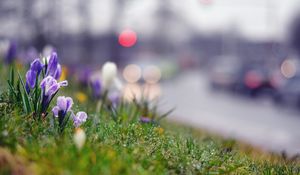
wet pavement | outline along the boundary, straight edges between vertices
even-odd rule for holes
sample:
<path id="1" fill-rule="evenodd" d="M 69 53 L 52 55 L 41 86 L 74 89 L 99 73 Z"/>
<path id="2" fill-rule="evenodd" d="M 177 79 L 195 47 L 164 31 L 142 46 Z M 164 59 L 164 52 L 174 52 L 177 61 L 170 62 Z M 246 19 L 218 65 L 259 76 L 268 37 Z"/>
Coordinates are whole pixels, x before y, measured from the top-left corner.
<path id="1" fill-rule="evenodd" d="M 234 138 L 243 141 L 270 151 L 280 152 L 284 151 L 289 155 L 293 155 L 300 152 L 300 113 L 297 111 L 274 105 L 270 98 L 252 99 L 238 95 L 231 94 L 226 92 L 215 91 L 209 88 L 209 82 L 205 75 L 199 71 L 189 71 L 191 72 L 182 73 L 175 79 L 171 81 L 162 83 L 162 89 L 163 95 L 162 100 L 164 108 L 168 109 L 172 107 L 177 107 L 168 120 L 172 120 L 218 133 L 226 137 Z"/>

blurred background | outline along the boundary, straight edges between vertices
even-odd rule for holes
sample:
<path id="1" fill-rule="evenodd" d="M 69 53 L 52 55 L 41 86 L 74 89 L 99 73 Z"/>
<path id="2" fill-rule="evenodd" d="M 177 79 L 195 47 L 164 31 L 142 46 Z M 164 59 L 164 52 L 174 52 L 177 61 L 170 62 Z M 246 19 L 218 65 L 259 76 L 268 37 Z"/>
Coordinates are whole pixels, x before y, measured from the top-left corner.
<path id="1" fill-rule="evenodd" d="M 234 137 L 264 148 L 279 151 L 284 150 L 291 154 L 300 153 L 300 117 L 299 113 L 300 105 L 300 78 L 299 65 L 300 43 L 300 0 L 184 0 L 105 0 L 0 0 L 0 51 L 1 57 L 5 58 L 15 50 L 15 57 L 21 62 L 27 64 L 41 54 L 46 55 L 52 50 L 56 50 L 62 63 L 70 68 L 80 72 L 84 76 L 100 68 L 105 61 L 112 61 L 118 64 L 123 79 L 125 91 L 143 96 L 142 91 L 146 91 L 151 99 L 159 98 L 163 109 L 177 107 L 170 119 L 213 131 L 228 137 Z"/>

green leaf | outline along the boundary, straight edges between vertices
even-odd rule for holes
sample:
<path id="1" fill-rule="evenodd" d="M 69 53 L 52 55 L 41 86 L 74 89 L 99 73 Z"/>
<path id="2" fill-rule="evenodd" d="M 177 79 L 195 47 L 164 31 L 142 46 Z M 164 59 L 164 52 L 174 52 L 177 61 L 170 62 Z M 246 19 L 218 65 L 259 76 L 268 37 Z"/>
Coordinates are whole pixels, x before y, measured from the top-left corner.
<path id="1" fill-rule="evenodd" d="M 18 98 L 17 93 L 16 95 L 15 89 L 11 83 L 9 79 L 7 82 L 9 87 L 9 90 L 10 94 L 14 96 L 16 100 Z"/>
<path id="2" fill-rule="evenodd" d="M 18 71 L 18 75 L 19 81 L 20 81 L 22 86 L 23 92 L 21 91 L 22 100 L 23 104 L 23 107 L 26 113 L 29 114 L 32 112 L 31 104 L 30 103 L 28 94 L 26 90 L 25 85 Z"/>
<path id="3" fill-rule="evenodd" d="M 157 121 L 161 121 L 160 120 L 166 117 L 170 114 L 176 109 L 174 108 L 172 108 L 172 109 L 168 111 L 159 117 Z"/>
<path id="4" fill-rule="evenodd" d="M 37 73 L 35 84 L 34 94 L 33 92 L 34 96 L 32 97 L 34 98 L 33 102 L 35 114 L 36 113 L 38 112 L 38 107 L 40 96 L 40 90 L 38 84 L 39 76 Z"/>
<path id="5" fill-rule="evenodd" d="M 14 85 L 14 69 L 12 66 L 11 68 L 9 80 L 12 85 L 13 87 Z"/>
<path id="6" fill-rule="evenodd" d="M 15 100 L 13 99 L 14 97 L 13 96 L 15 95 L 14 88 L 10 88 L 13 87 L 14 87 L 14 70 L 13 66 L 11 66 L 10 71 L 8 82 L 9 88 L 9 96 L 10 100 Z"/>

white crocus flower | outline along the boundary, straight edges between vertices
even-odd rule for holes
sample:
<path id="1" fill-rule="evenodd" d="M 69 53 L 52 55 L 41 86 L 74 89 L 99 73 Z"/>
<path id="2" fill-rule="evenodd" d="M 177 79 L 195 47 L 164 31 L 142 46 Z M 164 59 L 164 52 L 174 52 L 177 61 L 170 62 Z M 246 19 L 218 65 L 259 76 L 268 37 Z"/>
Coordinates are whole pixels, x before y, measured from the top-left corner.
<path id="1" fill-rule="evenodd" d="M 106 62 L 102 67 L 102 80 L 104 89 L 107 90 L 111 87 L 113 83 L 115 83 L 117 76 L 117 67 L 115 63 L 111 62 Z"/>
<path id="2" fill-rule="evenodd" d="M 86 135 L 83 129 L 79 128 L 78 127 L 75 131 L 75 133 L 73 137 L 73 140 L 78 150 L 81 150 L 85 143 L 86 137 Z"/>

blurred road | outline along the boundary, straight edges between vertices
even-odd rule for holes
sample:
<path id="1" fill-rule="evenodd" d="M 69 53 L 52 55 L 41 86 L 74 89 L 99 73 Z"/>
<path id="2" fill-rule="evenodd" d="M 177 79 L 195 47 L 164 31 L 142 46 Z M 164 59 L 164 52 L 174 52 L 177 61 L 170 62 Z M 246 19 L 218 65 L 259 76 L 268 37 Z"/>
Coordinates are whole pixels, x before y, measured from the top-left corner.
<path id="1" fill-rule="evenodd" d="M 300 152 L 300 117 L 299 112 L 274 105 L 271 100 L 266 98 L 262 99 L 250 99 L 236 95 L 234 95 L 224 92 L 218 92 L 210 89 L 208 79 L 199 71 L 183 73 L 178 77 L 171 81 L 162 83 L 162 89 L 163 95 L 162 99 L 165 108 L 176 107 L 176 109 L 168 119 L 184 123 L 196 127 L 202 128 L 222 135 L 228 137 L 238 139 L 270 151 L 280 152 L 285 151 L 289 156 Z"/>

